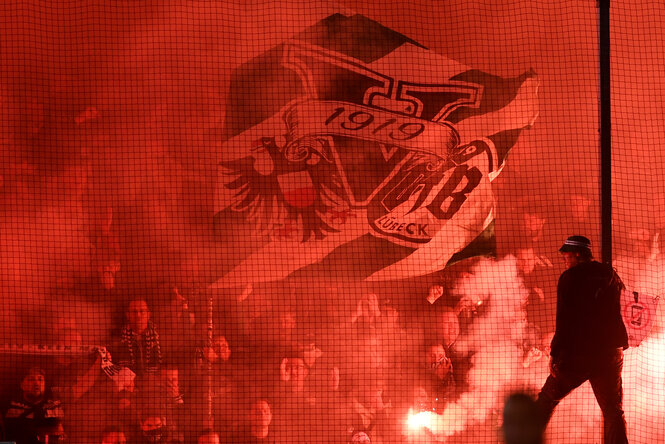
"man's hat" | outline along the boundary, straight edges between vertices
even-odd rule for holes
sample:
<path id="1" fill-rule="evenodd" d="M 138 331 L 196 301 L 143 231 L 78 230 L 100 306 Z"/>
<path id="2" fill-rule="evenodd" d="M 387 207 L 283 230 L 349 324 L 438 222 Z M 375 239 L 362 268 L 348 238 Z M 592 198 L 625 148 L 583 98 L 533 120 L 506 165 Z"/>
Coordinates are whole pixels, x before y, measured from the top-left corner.
<path id="1" fill-rule="evenodd" d="M 591 243 L 589 239 L 583 236 L 577 235 L 569 236 L 559 250 L 561 252 L 582 252 L 591 250 Z"/>

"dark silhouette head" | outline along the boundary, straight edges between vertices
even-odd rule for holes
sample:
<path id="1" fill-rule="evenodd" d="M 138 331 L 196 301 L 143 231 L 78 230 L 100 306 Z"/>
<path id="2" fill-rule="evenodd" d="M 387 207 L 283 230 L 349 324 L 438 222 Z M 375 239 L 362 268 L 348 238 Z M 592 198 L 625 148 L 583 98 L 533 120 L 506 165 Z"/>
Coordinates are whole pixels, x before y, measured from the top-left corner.
<path id="1" fill-rule="evenodd" d="M 515 393 L 508 397 L 504 405 L 502 430 L 504 438 L 506 444 L 543 444 L 544 427 L 540 411 L 535 401 L 528 395 L 521 393 Z"/>

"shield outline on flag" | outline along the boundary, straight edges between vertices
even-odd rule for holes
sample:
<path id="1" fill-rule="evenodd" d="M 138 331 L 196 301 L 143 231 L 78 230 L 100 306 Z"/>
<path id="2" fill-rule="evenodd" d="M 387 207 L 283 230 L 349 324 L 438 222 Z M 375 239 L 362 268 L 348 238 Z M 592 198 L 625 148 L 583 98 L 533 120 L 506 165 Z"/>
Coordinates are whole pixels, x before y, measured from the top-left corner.
<path id="1" fill-rule="evenodd" d="M 361 104 L 379 110 L 393 110 L 371 104 L 375 98 L 385 98 L 397 103 L 407 103 L 416 105 L 411 112 L 397 111 L 405 116 L 419 117 L 422 110 L 422 102 L 416 97 L 409 94 L 419 92 L 452 92 L 465 93 L 469 98 L 462 98 L 446 103 L 436 114 L 432 120 L 421 119 L 426 122 L 438 122 L 454 128 L 453 123 L 443 120 L 460 106 L 475 108 L 480 106 L 484 88 L 479 84 L 457 80 L 446 79 L 444 83 L 428 84 L 398 79 L 377 72 L 355 58 L 311 44 L 294 40 L 289 40 L 284 43 L 282 65 L 296 73 L 300 79 L 306 96 L 296 99 L 282 109 L 288 109 L 294 103 L 309 99 L 318 99 L 316 83 L 304 57 L 309 57 L 354 72 L 383 83 L 381 87 L 371 87 L 366 90 Z M 335 165 L 350 205 L 356 208 L 366 207 L 376 196 L 400 171 L 402 167 L 414 157 L 415 153 L 398 146 L 393 146 L 378 142 L 359 138 L 355 139 L 364 143 L 374 143 L 381 151 L 386 162 L 401 150 L 408 151 L 404 156 L 372 191 L 363 199 L 359 199 L 348 179 L 347 172 L 335 144 L 336 136 L 328 137 L 329 147 L 335 161 Z"/>

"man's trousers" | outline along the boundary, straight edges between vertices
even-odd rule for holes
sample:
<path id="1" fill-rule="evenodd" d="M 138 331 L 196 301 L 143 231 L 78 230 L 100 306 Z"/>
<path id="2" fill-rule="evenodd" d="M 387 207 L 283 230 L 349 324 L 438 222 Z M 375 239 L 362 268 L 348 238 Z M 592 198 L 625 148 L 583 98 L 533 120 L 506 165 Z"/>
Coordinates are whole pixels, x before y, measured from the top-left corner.
<path id="1" fill-rule="evenodd" d="M 623 352 L 620 348 L 591 356 L 574 356 L 553 361 L 552 371 L 538 397 L 537 402 L 542 413 L 545 423 L 549 422 L 554 409 L 563 398 L 586 381 L 589 380 L 604 417 L 604 444 L 627 444 L 626 426 L 622 404 L 622 384 L 621 373 L 623 365 Z"/>

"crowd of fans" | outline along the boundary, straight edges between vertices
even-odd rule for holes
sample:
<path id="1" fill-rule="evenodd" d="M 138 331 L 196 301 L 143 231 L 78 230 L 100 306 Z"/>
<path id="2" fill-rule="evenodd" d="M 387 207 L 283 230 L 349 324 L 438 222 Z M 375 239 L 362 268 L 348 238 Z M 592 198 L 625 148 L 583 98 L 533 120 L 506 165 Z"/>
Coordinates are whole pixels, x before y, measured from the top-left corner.
<path id="1" fill-rule="evenodd" d="M 458 340 L 484 312 L 483 301 L 451 294 L 451 281 L 464 273 L 462 269 L 400 300 L 391 300 L 391 292 L 365 286 L 332 286 L 310 282 L 283 282 L 235 291 L 181 292 L 177 286 L 168 284 L 136 296 L 137 291 L 117 291 L 116 274 L 120 268 L 118 244 L 108 214 L 93 240 L 96 247 L 96 278 L 73 288 L 62 301 L 63 307 L 77 299 L 96 304 L 103 314 L 75 313 L 85 325 L 60 324 L 52 334 L 68 345 L 53 352 L 47 360 L 38 350 L 33 356 L 14 356 L 17 386 L 4 387 L 5 401 L 0 438 L 23 444 L 65 442 L 86 444 L 157 443 L 370 443 L 435 442 L 435 438 L 427 429 L 411 430 L 407 423 L 408 414 L 426 411 L 441 412 L 470 388 L 467 375 L 472 365 L 472 351 L 455 347 Z M 537 332 L 524 343 L 524 366 L 541 355 L 538 348 L 547 343 L 548 320 L 535 318 L 528 323 Z M 542 312 L 543 291 L 530 284 L 538 267 L 518 255 L 517 260 L 530 295 L 526 304 Z"/>
<path id="2" fill-rule="evenodd" d="M 121 322 L 106 342 L 87 354 L 65 356 L 28 368 L 20 377 L 20 383 L 3 410 L 3 438 L 22 444 L 57 442 L 119 444 L 124 443 L 359 443 L 436 442 L 428 429 L 410 430 L 405 421 L 410 412 L 431 411 L 440 412 L 469 388 L 466 378 L 471 357 L 455 351 L 456 341 L 483 308 L 468 301 L 448 299 L 442 286 L 435 285 L 406 317 L 389 300 L 371 292 L 358 293 L 357 304 L 346 316 L 307 316 L 278 302 L 275 296 L 250 289 L 208 313 L 200 302 L 195 310 L 186 296 L 172 285 L 157 298 L 133 297 L 125 299 Z M 81 335 L 73 330 L 74 343 L 82 343 Z M 210 295 L 198 295 L 198 303 Z"/>

